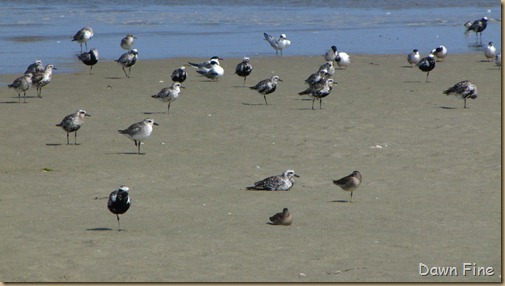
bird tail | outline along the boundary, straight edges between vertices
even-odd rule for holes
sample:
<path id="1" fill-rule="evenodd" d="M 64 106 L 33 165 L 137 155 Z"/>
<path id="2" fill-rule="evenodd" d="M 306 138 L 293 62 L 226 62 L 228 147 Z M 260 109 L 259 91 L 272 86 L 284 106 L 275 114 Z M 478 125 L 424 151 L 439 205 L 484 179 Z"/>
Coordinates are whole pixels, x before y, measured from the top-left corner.
<path id="1" fill-rule="evenodd" d="M 199 65 L 196 63 L 188 62 L 190 65 L 196 68 L 198 68 Z"/>

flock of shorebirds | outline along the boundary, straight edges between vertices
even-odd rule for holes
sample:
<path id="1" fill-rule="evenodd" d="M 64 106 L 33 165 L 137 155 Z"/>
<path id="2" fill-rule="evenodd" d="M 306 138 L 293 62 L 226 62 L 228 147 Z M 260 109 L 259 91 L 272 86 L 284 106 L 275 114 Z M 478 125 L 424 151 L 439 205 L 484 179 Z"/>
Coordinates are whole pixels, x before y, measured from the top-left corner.
<path id="1" fill-rule="evenodd" d="M 325 61 L 316 72 L 308 76 L 305 82 L 308 86 L 300 95 L 309 95 L 312 99 L 312 107 L 314 111 L 314 101 L 319 100 L 320 110 L 322 107 L 322 99 L 329 95 L 333 88 L 333 84 L 338 84 L 331 78 L 335 72 L 334 61 L 340 68 L 346 68 L 351 63 L 349 54 L 337 50 L 336 46 L 331 46 L 324 56 Z M 26 92 L 33 86 L 37 87 L 37 97 L 42 97 L 42 88 L 50 83 L 53 71 L 57 68 L 50 64 L 43 67 L 41 60 L 37 60 L 26 69 L 24 75 L 17 78 L 9 87 L 14 89 L 18 94 L 18 99 L 21 103 L 21 93 L 23 93 L 23 102 L 26 102 Z M 246 188 L 248 190 L 287 191 L 291 189 L 294 184 L 294 178 L 300 176 L 290 169 L 279 175 L 267 177 Z M 411 66 L 415 65 L 422 71 L 427 73 L 426 82 L 428 82 L 430 72 L 435 68 L 437 60 L 442 62 L 447 55 L 447 48 L 442 45 L 430 51 L 428 56 L 421 58 L 418 49 L 407 55 L 407 60 Z M 179 97 L 183 82 L 187 79 L 186 66 L 182 66 L 171 73 L 172 84 L 151 97 L 168 103 L 167 115 L 170 111 L 170 104 Z M 88 51 L 87 43 L 94 35 L 92 27 L 84 27 L 75 34 L 72 40 L 80 44 L 81 52 L 78 57 L 81 62 L 90 67 L 89 74 L 99 59 L 99 54 L 95 48 Z M 152 119 L 145 119 L 117 132 L 133 140 L 137 150 L 137 154 L 141 154 L 140 147 L 143 141 L 150 137 L 154 125 L 159 125 Z M 136 37 L 132 34 L 128 34 L 120 42 L 121 49 L 128 50 L 115 61 L 121 65 L 126 78 L 130 77 L 132 68 L 138 60 L 138 50 L 133 47 Z M 128 192 L 129 188 L 123 185 L 108 195 L 108 209 L 117 216 L 118 226 L 120 231 L 119 214 L 123 214 L 129 209 L 131 202 Z M 69 134 L 74 132 L 74 145 L 77 145 L 77 131 L 83 126 L 84 118 L 90 116 L 85 110 L 80 109 L 73 113 L 66 116 L 57 126 L 62 128 L 66 132 L 67 144 L 70 144 Z M 215 81 L 224 75 L 224 70 L 220 65 L 221 58 L 215 56 L 204 62 L 198 63 L 188 62 L 189 66 L 194 67 L 197 73 Z M 471 81 L 464 80 L 442 92 L 447 95 L 453 94 L 464 100 L 464 108 L 466 108 L 466 100 L 478 98 L 477 88 Z M 359 171 L 354 171 L 349 175 L 332 182 L 351 194 L 349 202 L 352 202 L 352 194 L 360 185 L 363 177 Z M 276 74 L 266 79 L 249 88 L 264 96 L 265 105 L 268 105 L 266 95 L 274 92 L 280 79 Z M 279 39 L 264 32 L 264 38 L 275 50 L 277 55 L 291 44 L 286 35 L 281 33 Z M 472 22 L 468 22 L 464 24 L 467 33 L 472 31 L 476 33 L 478 46 L 479 35 L 482 46 L 482 33 L 487 27 L 487 17 Z M 277 213 L 269 218 L 271 225 L 292 225 L 293 218 L 287 207 L 281 212 Z M 249 57 L 245 57 L 236 67 L 235 74 L 245 79 L 242 85 L 246 86 L 246 79 L 251 73 L 253 68 Z M 501 66 L 501 53 L 498 53 L 491 41 L 483 52 L 488 61 L 493 59 L 497 65 Z M 86 51 L 82 50 L 84 43 Z"/>

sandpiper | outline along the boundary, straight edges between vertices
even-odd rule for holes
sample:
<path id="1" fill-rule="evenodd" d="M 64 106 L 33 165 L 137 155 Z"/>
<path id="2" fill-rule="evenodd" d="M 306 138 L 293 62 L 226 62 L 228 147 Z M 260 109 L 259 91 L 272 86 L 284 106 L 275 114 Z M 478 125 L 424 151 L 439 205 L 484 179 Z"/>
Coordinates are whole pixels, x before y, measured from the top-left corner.
<path id="1" fill-rule="evenodd" d="M 281 225 L 288 226 L 292 224 L 293 218 L 291 214 L 288 209 L 289 208 L 284 208 L 282 212 L 277 213 L 269 218 L 270 222 L 270 224 L 275 225 Z"/>
<path id="2" fill-rule="evenodd" d="M 350 202 L 352 202 L 352 198 L 353 192 L 354 191 L 359 187 L 362 181 L 362 176 L 360 172 L 358 171 L 353 171 L 353 173 L 340 179 L 336 180 L 333 181 L 333 183 L 341 188 L 345 191 L 347 191 L 351 192 L 351 197 L 349 201 Z"/>

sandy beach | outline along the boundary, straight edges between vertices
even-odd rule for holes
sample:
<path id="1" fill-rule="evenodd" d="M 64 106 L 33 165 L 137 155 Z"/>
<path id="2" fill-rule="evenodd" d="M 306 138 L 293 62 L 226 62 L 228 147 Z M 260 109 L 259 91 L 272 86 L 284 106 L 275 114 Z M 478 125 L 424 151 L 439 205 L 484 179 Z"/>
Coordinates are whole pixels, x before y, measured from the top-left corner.
<path id="1" fill-rule="evenodd" d="M 408 65 L 405 55 L 351 55 L 351 66 L 336 71 L 334 78 L 338 83 L 319 109 L 311 110 L 312 100 L 297 93 L 307 88 L 303 81 L 325 61 L 322 57 L 268 57 L 251 59 L 254 69 L 245 86 L 250 86 L 275 74 L 283 80 L 273 94 L 267 95 L 268 107 L 258 92 L 242 87 L 243 79 L 232 73 L 240 59 L 225 58 L 221 63 L 226 73 L 218 82 L 209 81 L 188 67 L 189 79 L 167 115 L 167 104 L 149 97 L 172 83 L 169 76 L 176 67 L 204 58 L 179 58 L 147 61 L 140 58 L 127 79 L 118 63 L 100 61 L 89 76 L 89 68 L 76 62 L 79 72 L 68 74 L 55 73 L 51 83 L 42 90 L 43 98 L 37 98 L 35 88 L 28 90 L 27 104 L 19 103 L 16 93 L 6 87 L 26 68 L 21 66 L 18 74 L 0 76 L 1 146 L 0 193 L 0 281 L 11 282 L 495 282 L 501 281 L 501 69 L 480 54 L 450 55 L 430 73 L 430 83 L 425 83 L 426 74 Z M 285 169 L 294 169 L 300 177 L 289 192 L 245 191 L 245 187 L 268 176 L 281 174 Z M 142 147 L 143 155 L 137 155 L 134 143 L 116 131 L 149 117 L 160 123 Z M 108 194 L 123 184 L 129 186 L 132 206 L 121 218 L 122 231 L 117 231 L 116 217 L 106 208 Z M 78 134 L 79 145 L 66 145 L 66 132 L 54 125 L 80 108 L 90 113 Z M 478 86 L 479 98 L 468 101 L 466 110 L 461 99 L 441 94 L 446 89 L 466 78 Z M 364 180 L 349 204 L 349 195 L 331 182 L 356 171 L 360 171 Z M 271 226 L 267 218 L 286 207 L 294 214 L 292 226 Z M 493 275 L 475 275 L 463 266 L 492 268 Z M 432 267 L 455 267 L 450 275 L 434 275 Z M 431 272 L 423 276 L 421 264 L 429 267 Z"/>

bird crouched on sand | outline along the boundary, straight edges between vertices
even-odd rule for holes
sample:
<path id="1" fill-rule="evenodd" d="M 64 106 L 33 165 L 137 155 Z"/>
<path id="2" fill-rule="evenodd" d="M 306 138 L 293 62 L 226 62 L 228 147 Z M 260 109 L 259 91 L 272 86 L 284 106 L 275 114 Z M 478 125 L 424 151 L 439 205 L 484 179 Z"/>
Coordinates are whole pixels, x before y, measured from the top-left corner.
<path id="1" fill-rule="evenodd" d="M 413 64 L 417 65 L 417 64 L 420 60 L 421 59 L 420 56 L 418 49 L 414 49 L 412 52 L 407 55 L 407 60 L 411 66 L 411 68 Z"/>
<path id="2" fill-rule="evenodd" d="M 254 86 L 250 87 L 250 89 L 252 89 L 256 90 L 261 94 L 265 97 L 264 98 L 266 105 L 268 105 L 266 98 L 266 94 L 268 94 L 273 93 L 276 89 L 278 81 L 282 81 L 279 77 L 279 76 L 274 75 L 269 79 L 265 79 L 259 82 Z"/>
<path id="3" fill-rule="evenodd" d="M 188 62 L 188 64 L 196 69 L 198 74 L 203 74 L 207 72 L 212 68 L 211 61 L 214 61 L 220 64 L 219 60 L 223 60 L 224 59 L 217 56 L 213 56 L 208 60 L 200 63 Z"/>
<path id="4" fill-rule="evenodd" d="M 119 59 L 115 60 L 117 62 L 121 65 L 124 72 L 127 78 L 128 77 L 129 79 L 131 72 L 131 67 L 136 64 L 136 63 L 138 59 L 138 50 L 136 49 L 132 49 L 126 53 L 122 54 Z M 129 70 L 127 74 L 125 68 L 129 68 Z"/>
<path id="5" fill-rule="evenodd" d="M 464 108 L 466 108 L 466 101 L 468 98 L 472 99 L 476 99 L 478 96 L 477 87 L 471 82 L 467 80 L 466 80 L 459 82 L 450 88 L 446 90 L 442 93 L 449 95 L 454 94 L 455 96 L 464 100 Z"/>
<path id="6" fill-rule="evenodd" d="M 293 220 L 293 218 L 291 214 L 288 209 L 289 208 L 284 208 L 282 212 L 277 213 L 269 218 L 271 226 L 272 225 L 279 225 L 288 226 L 292 224 Z"/>
<path id="7" fill-rule="evenodd" d="M 74 132 L 74 145 L 77 145 L 76 139 L 77 137 L 77 132 L 82 126 L 84 122 L 84 117 L 88 116 L 89 117 L 91 116 L 84 110 L 80 109 L 73 113 L 68 115 L 64 117 L 62 121 L 58 124 L 56 124 L 57 127 L 61 127 L 65 132 L 66 130 L 67 140 L 67 145 L 69 145 L 69 133 Z"/>
<path id="8" fill-rule="evenodd" d="M 351 196 L 349 202 L 352 202 L 353 191 L 355 191 L 360 185 L 362 181 L 362 176 L 360 172 L 358 171 L 353 171 L 351 174 L 340 179 L 336 180 L 333 181 L 333 183 L 341 188 L 345 191 L 347 191 L 351 192 Z"/>
<path id="9" fill-rule="evenodd" d="M 53 70 L 57 70 L 58 69 L 51 64 L 48 64 L 43 71 L 40 71 L 32 75 L 32 85 L 36 85 L 37 93 L 38 97 L 42 98 L 42 88 L 51 82 Z"/>
<path id="10" fill-rule="evenodd" d="M 111 212 L 117 216 L 118 227 L 118 231 L 121 231 L 120 225 L 120 221 L 119 214 L 123 214 L 130 208 L 131 202 L 129 195 L 129 189 L 126 185 L 122 185 L 116 190 L 110 193 L 108 201 L 107 206 L 110 212 Z"/>
<path id="11" fill-rule="evenodd" d="M 255 182 L 252 186 L 246 187 L 247 190 L 255 190 L 278 191 L 289 191 L 294 184 L 294 177 L 301 177 L 295 173 L 294 170 L 289 169 L 289 170 L 284 171 L 281 175 L 273 176 L 268 177 L 260 181 Z"/>
<path id="12" fill-rule="evenodd" d="M 9 88 L 13 88 L 18 94 L 18 101 L 21 102 L 20 99 L 20 95 L 22 91 L 24 95 L 24 101 L 22 102 L 26 103 L 26 91 L 29 90 L 32 85 L 32 78 L 33 74 L 31 73 L 27 73 L 17 78 L 12 83 L 8 85 Z"/>
<path id="13" fill-rule="evenodd" d="M 204 70 L 197 70 L 198 73 L 206 77 L 207 78 L 217 81 L 218 81 L 219 77 L 222 77 L 224 74 L 224 69 L 220 66 L 219 61 L 213 60 L 211 60 L 210 63 L 210 69 L 206 71 Z"/>
<path id="14" fill-rule="evenodd" d="M 443 61 L 447 55 L 448 51 L 446 47 L 442 45 L 440 45 L 440 46 L 432 50 L 431 53 L 432 54 L 439 60 Z"/>
<path id="15" fill-rule="evenodd" d="M 152 119 L 145 119 L 142 121 L 138 122 L 131 125 L 126 129 L 122 130 L 118 130 L 119 133 L 124 135 L 128 138 L 134 141 L 135 145 L 138 149 L 137 154 L 141 154 L 140 151 L 140 146 L 142 142 L 148 138 L 151 134 L 153 130 L 153 125 L 160 125 Z"/>
<path id="16" fill-rule="evenodd" d="M 84 64 L 91 67 L 90 68 L 89 75 L 90 73 L 91 75 L 93 66 L 98 62 L 99 58 L 98 50 L 96 49 L 92 49 L 88 52 L 85 52 L 78 55 L 79 60 Z"/>
<path id="17" fill-rule="evenodd" d="M 246 78 L 250 75 L 253 69 L 253 68 L 250 62 L 250 58 L 248 57 L 244 57 L 242 61 L 236 66 L 235 73 L 236 74 L 241 77 L 244 77 L 244 81 L 243 86 L 245 87 Z"/>

